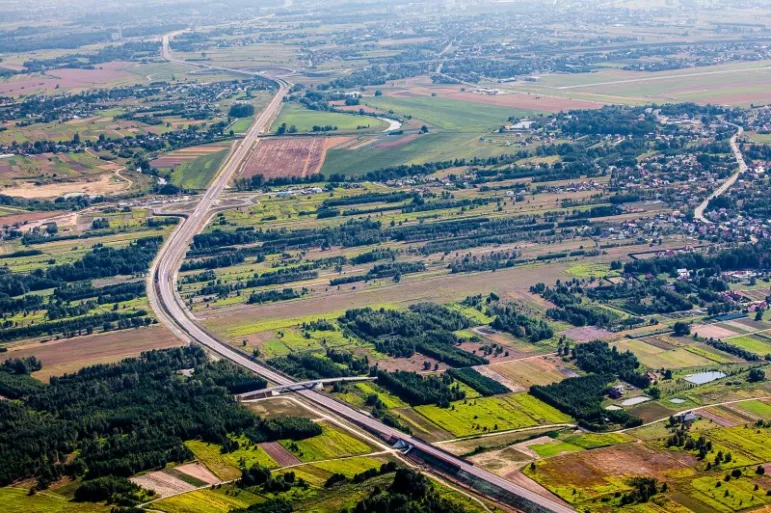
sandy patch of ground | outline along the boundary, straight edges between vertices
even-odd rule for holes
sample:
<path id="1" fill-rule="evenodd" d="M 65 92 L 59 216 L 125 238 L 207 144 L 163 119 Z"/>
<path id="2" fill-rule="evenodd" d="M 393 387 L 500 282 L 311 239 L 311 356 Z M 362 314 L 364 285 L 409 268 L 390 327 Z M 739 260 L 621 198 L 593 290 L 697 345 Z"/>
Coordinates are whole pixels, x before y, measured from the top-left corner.
<path id="1" fill-rule="evenodd" d="M 524 461 L 528 461 L 529 457 L 523 453 L 516 450 L 512 447 L 508 447 L 500 450 L 487 451 L 467 459 L 476 466 L 480 467 L 499 475 L 505 475 L 518 469 Z"/>
<path id="2" fill-rule="evenodd" d="M 13 187 L 3 188 L 0 192 L 5 195 L 32 199 L 55 198 L 70 194 L 101 195 L 109 195 L 122 192 L 130 185 L 125 181 L 120 179 L 114 180 L 112 174 L 103 174 L 97 180 L 91 181 L 85 181 L 58 183 L 43 185 L 35 185 L 31 183 Z"/>
<path id="3" fill-rule="evenodd" d="M 211 484 L 219 483 L 220 479 L 216 476 L 207 468 L 199 462 L 196 462 L 175 467 L 176 470 L 206 483 Z"/>
<path id="4" fill-rule="evenodd" d="M 156 471 L 140 476 L 130 477 L 131 481 L 145 489 L 152 490 L 156 492 L 156 498 L 162 498 L 194 490 L 196 487 L 161 471 Z"/>

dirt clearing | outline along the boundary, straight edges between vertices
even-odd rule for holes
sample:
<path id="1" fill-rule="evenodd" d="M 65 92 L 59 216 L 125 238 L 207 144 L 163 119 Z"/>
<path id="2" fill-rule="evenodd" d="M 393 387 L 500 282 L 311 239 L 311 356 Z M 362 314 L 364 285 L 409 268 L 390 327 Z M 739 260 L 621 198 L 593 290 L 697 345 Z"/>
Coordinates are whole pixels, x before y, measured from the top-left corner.
<path id="1" fill-rule="evenodd" d="M 5 195 L 20 197 L 30 199 L 35 199 L 54 198 L 62 196 L 75 194 L 92 195 L 110 195 L 122 192 L 130 185 L 125 181 L 118 178 L 114 178 L 114 173 L 101 175 L 97 180 L 59 183 L 40 185 L 29 183 L 14 187 L 3 188 L 0 192 Z"/>

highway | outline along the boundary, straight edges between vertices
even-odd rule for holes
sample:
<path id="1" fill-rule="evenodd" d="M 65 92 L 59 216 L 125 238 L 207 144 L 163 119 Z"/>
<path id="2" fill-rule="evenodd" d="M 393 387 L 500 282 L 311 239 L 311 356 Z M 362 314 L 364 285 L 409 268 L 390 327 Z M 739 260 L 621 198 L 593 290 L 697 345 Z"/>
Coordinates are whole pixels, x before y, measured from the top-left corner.
<path id="1" fill-rule="evenodd" d="M 290 86 L 285 80 L 276 79 L 280 89 L 265 109 L 261 112 L 241 143 L 230 156 L 191 214 L 178 225 L 161 248 L 150 270 L 148 281 L 148 298 L 159 320 L 178 337 L 186 341 L 201 344 L 216 354 L 252 371 L 277 385 L 291 385 L 294 381 L 248 357 L 228 344 L 219 340 L 204 329 L 191 314 L 177 292 L 177 273 L 192 238 L 203 229 L 210 218 L 221 194 L 248 155 L 252 146 L 259 143 L 258 135 L 267 130 L 280 110 L 283 98 Z M 400 439 L 423 453 L 433 457 L 475 480 L 487 482 L 517 498 L 517 508 L 530 512 L 572 513 L 574 510 L 554 500 L 544 497 L 482 469 L 471 465 L 425 442 L 387 426 L 376 419 L 327 395 L 310 390 L 302 390 L 295 393 L 305 399 L 393 443 Z M 172 59 L 169 47 L 169 36 L 164 36 L 162 56 L 173 62 L 184 62 Z M 221 69 L 208 66 L 201 66 L 212 69 Z"/>
<path id="2" fill-rule="evenodd" d="M 739 147 L 737 143 L 737 139 L 743 132 L 743 127 L 736 125 L 732 125 L 737 128 L 737 133 L 732 136 L 730 140 L 730 145 L 736 160 L 739 166 L 738 170 L 733 174 L 700 204 L 694 211 L 694 218 L 706 224 L 713 224 L 703 215 L 709 203 L 709 201 L 721 195 L 736 182 L 740 175 L 744 173 L 748 168 Z"/>

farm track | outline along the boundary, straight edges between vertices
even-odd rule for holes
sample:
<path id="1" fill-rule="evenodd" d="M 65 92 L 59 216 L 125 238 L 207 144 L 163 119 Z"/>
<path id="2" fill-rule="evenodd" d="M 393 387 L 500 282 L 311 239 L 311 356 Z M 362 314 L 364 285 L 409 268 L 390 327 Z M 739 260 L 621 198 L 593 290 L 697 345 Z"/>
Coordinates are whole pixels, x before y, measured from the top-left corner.
<path id="1" fill-rule="evenodd" d="M 191 214 L 180 223 L 160 250 L 152 266 L 148 279 L 148 298 L 158 318 L 174 333 L 182 339 L 196 342 L 234 363 L 250 370 L 274 383 L 281 385 L 292 384 L 293 380 L 265 366 L 240 352 L 228 344 L 217 339 L 198 324 L 177 293 L 177 278 L 180 264 L 193 237 L 205 227 L 226 186 L 247 157 L 252 146 L 259 143 L 258 136 L 267 129 L 280 111 L 284 95 L 288 92 L 290 84 L 282 79 L 274 79 L 279 86 L 277 94 L 259 115 L 241 143 L 231 154 Z M 535 512 L 574 513 L 573 509 L 514 484 L 483 469 L 478 468 L 435 447 L 429 443 L 387 426 L 378 420 L 328 396 L 309 390 L 297 392 L 301 397 L 390 442 L 402 441 L 421 453 L 439 461 L 455 470 L 454 475 L 474 487 L 481 480 L 511 496 L 519 509 Z M 208 69 L 252 75 L 242 71 L 190 63 L 172 57 L 169 47 L 170 34 L 163 37 L 162 56 L 171 62 L 193 65 Z"/>

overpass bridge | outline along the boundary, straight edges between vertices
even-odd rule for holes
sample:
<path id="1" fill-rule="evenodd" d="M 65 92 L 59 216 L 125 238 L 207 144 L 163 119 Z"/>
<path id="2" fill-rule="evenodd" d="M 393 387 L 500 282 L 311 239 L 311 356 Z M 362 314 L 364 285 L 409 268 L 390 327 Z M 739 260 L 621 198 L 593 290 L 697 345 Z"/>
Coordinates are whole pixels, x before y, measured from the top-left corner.
<path id="1" fill-rule="evenodd" d="M 296 392 L 304 390 L 312 390 L 323 387 L 325 385 L 338 382 L 352 382 L 373 381 L 377 379 L 376 377 L 342 377 L 338 378 L 330 378 L 285 384 L 275 386 L 263 389 L 236 395 L 237 401 L 245 401 L 253 399 L 268 397 L 276 395 L 282 392 Z"/>

